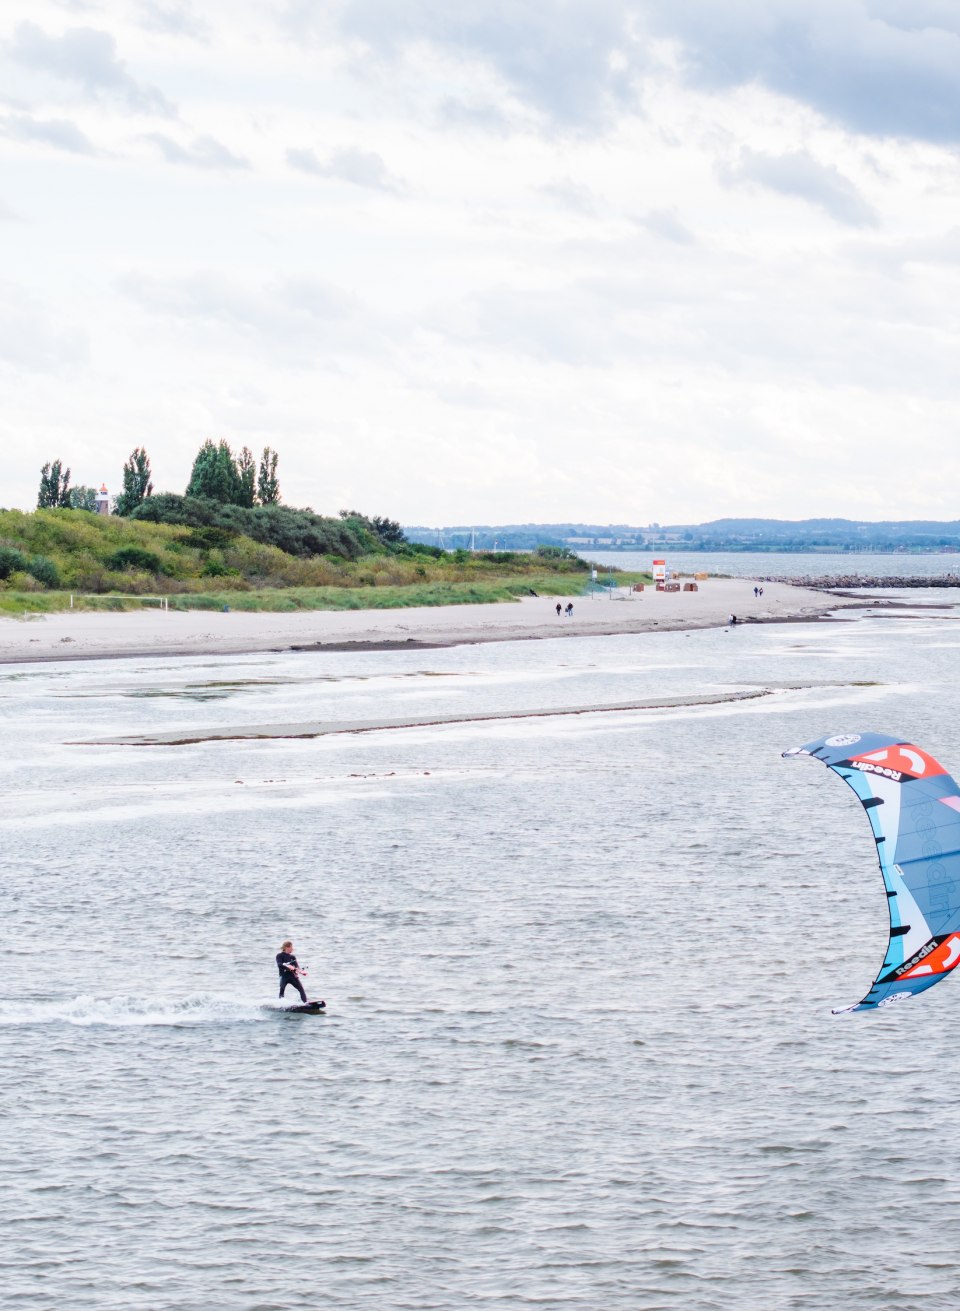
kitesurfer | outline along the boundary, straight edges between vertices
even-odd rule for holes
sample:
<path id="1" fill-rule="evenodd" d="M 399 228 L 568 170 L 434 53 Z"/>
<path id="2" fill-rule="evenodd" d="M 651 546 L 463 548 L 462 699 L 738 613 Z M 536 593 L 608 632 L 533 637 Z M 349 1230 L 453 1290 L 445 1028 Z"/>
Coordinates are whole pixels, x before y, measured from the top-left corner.
<path id="1" fill-rule="evenodd" d="M 285 988 L 289 985 L 298 991 L 303 1002 L 307 1003 L 307 997 L 300 980 L 301 973 L 305 973 L 299 966 L 297 959 L 293 952 L 293 942 L 285 941 L 276 957 L 280 978 L 279 997 L 283 999 Z"/>

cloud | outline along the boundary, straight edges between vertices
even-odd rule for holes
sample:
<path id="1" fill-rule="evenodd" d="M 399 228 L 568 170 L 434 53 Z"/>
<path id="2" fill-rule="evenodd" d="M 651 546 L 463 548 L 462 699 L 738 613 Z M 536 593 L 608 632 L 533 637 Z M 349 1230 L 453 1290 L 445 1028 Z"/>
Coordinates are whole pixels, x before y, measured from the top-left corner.
<path id="1" fill-rule="evenodd" d="M 649 34 L 676 40 L 686 81 L 716 89 L 758 82 L 776 93 L 793 98 L 861 133 L 949 142 L 960 140 L 960 9 L 950 0 L 763 0 L 729 0 L 720 6 L 715 0 L 647 0 L 642 11 Z"/>
<path id="2" fill-rule="evenodd" d="M 564 208 L 582 215 L 591 216 L 595 214 L 597 209 L 593 193 L 589 187 L 575 182 L 568 178 L 562 178 L 543 185 L 539 189 L 542 194 L 557 202 Z"/>
<path id="3" fill-rule="evenodd" d="M 437 118 L 441 127 L 454 130 L 467 129 L 502 135 L 509 129 L 510 119 L 499 105 L 485 101 L 467 101 L 459 98 L 451 97 L 443 100 L 437 109 Z"/>
<path id="4" fill-rule="evenodd" d="M 287 364 L 312 362 L 315 352 L 364 351 L 374 348 L 378 334 L 361 303 L 335 286 L 306 275 L 252 287 L 210 271 L 163 279 L 132 271 L 116 280 L 118 289 L 145 311 L 218 333 L 225 329 L 235 338 L 255 343 L 258 355 L 266 348 Z"/>
<path id="5" fill-rule="evenodd" d="M 465 297 L 439 311 L 432 328 L 458 345 L 480 346 L 511 358 L 521 357 L 541 365 L 561 364 L 566 367 L 613 368 L 617 361 L 629 357 L 635 361 L 643 352 L 639 334 L 631 329 L 625 330 L 623 308 L 616 300 L 621 291 L 582 282 L 572 282 L 547 288 L 495 286 Z"/>
<path id="6" fill-rule="evenodd" d="M 109 33 L 88 27 L 69 28 L 61 37 L 50 36 L 34 23 L 24 22 L 17 27 L 13 40 L 6 45 L 9 56 L 21 66 L 78 85 L 88 97 L 112 96 L 123 100 L 131 108 L 144 113 L 172 116 L 176 111 L 158 89 L 135 81 L 127 71 L 125 63 L 117 57 L 115 40 Z"/>
<path id="7" fill-rule="evenodd" d="M 643 52 L 631 34 L 632 6 L 623 0 L 594 0 L 588 5 L 562 0 L 457 0 L 403 0 L 338 0 L 332 17 L 316 15 L 325 8 L 307 0 L 289 0 L 282 21 L 300 36 L 328 39 L 331 25 L 338 34 L 386 58 L 396 58 L 425 43 L 460 61 L 477 61 L 492 70 L 518 100 L 560 126 L 584 129 L 602 126 L 615 108 L 634 103 L 633 75 Z"/>
<path id="8" fill-rule="evenodd" d="M 56 119 L 40 120 L 26 114 L 12 114 L 0 119 L 0 132 L 12 139 L 27 143 L 39 143 L 77 154 L 92 155 L 97 153 L 95 147 L 80 129 L 71 121 Z"/>
<path id="9" fill-rule="evenodd" d="M 20 223 L 25 221 L 22 216 L 12 209 L 0 198 L 0 223 Z"/>
<path id="10" fill-rule="evenodd" d="M 148 30 L 174 36 L 181 36 L 205 42 L 209 37 L 209 28 L 185 4 L 163 3 L 158 0 L 139 0 L 137 7 L 141 26 Z"/>
<path id="11" fill-rule="evenodd" d="M 312 149 L 289 149 L 286 153 L 287 162 L 291 167 L 315 176 L 339 179 L 361 187 L 387 192 L 397 192 L 400 188 L 399 182 L 393 178 L 381 156 L 376 153 L 353 148 L 337 150 L 326 160 L 321 160 Z"/>
<path id="12" fill-rule="evenodd" d="M 692 233 L 681 221 L 674 210 L 652 210 L 640 216 L 635 216 L 634 221 L 641 227 L 667 240 L 677 244 L 686 245 L 692 244 L 695 239 Z"/>
<path id="13" fill-rule="evenodd" d="M 770 155 L 745 149 L 740 152 L 738 163 L 718 170 L 721 180 L 729 184 L 752 183 L 783 194 L 804 200 L 822 209 L 837 221 L 855 227 L 869 227 L 878 225 L 877 213 L 863 198 L 851 182 L 833 166 L 822 165 L 806 152 L 798 151 L 777 155 Z"/>
<path id="14" fill-rule="evenodd" d="M 33 372 L 54 372 L 86 358 L 88 345 L 82 333 L 55 325 L 47 315 L 28 297 L 21 287 L 11 283 L 0 283 L 0 364 L 7 364 Z"/>
<path id="15" fill-rule="evenodd" d="M 168 163 L 179 164 L 201 169 L 214 170 L 245 169 L 249 167 L 249 162 L 242 157 L 236 155 L 216 139 L 206 135 L 195 138 L 189 147 L 182 146 L 171 137 L 160 133 L 145 134 L 144 139 L 156 145 Z"/>

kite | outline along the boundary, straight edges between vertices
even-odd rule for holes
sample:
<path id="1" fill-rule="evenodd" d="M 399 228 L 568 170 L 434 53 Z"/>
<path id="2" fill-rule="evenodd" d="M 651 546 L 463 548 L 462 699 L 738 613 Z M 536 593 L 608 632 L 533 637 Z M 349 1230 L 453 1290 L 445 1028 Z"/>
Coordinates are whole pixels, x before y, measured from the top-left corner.
<path id="1" fill-rule="evenodd" d="M 867 813 L 873 832 L 889 908 L 890 936 L 884 961 L 869 991 L 858 1004 L 837 1009 L 833 1013 L 873 1011 L 919 994 L 944 979 L 960 962 L 960 790 L 951 775 L 928 752 L 899 738 L 877 733 L 847 734 L 825 737 L 782 753 L 785 758 L 808 756 L 821 761 L 853 789 Z"/>

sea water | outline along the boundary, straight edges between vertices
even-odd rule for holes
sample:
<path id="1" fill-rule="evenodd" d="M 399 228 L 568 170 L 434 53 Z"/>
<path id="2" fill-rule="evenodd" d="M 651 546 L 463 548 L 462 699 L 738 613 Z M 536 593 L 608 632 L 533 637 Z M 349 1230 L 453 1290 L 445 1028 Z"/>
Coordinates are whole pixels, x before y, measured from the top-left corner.
<path id="1" fill-rule="evenodd" d="M 920 554 L 889 552 L 816 552 L 688 551 L 666 548 L 641 551 L 584 551 L 596 564 L 637 571 L 650 570 L 654 557 L 665 559 L 668 569 L 687 574 L 703 571 L 713 574 L 749 578 L 782 577 L 793 579 L 850 576 L 924 578 L 960 575 L 960 553 L 947 551 Z"/>
<path id="2" fill-rule="evenodd" d="M 886 946 L 886 909 L 869 826 L 853 794 L 814 761 L 782 761 L 781 751 L 827 733 L 875 729 L 908 736 L 960 771 L 959 615 L 951 594 L 921 594 L 946 608 L 690 633 L 506 643 L 432 651 L 110 661 L 0 669 L 0 908 L 4 969 L 0 990 L 0 1303 L 5 1308 L 291 1311 L 296 1308 L 653 1310 L 657 1308 L 946 1308 L 956 1304 L 960 1116 L 956 1088 L 960 978 L 871 1018 L 830 1015 L 866 992 Z M 457 723 L 292 740 L 203 740 L 206 732 L 258 724 L 524 712 L 751 689 L 765 695 L 728 704 Z M 310 969 L 308 992 L 328 999 L 326 1017 L 287 1016 L 277 1009 L 274 956 L 287 936 Z M 92 745 L 109 737 L 176 730 L 195 741 L 176 747 Z"/>

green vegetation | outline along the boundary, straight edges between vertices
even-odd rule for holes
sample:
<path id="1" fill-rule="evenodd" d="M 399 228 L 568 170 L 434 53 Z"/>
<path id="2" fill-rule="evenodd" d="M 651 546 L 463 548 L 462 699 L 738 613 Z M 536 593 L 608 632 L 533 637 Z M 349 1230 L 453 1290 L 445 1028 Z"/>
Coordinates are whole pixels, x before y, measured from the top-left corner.
<path id="1" fill-rule="evenodd" d="M 41 478 L 38 496 L 38 508 L 71 507 L 70 469 L 63 470 L 62 462 L 58 459 L 44 465 L 41 471 Z"/>
<path id="2" fill-rule="evenodd" d="M 86 510 L 93 512 L 96 508 L 97 492 L 95 488 L 82 485 L 76 485 L 69 488 L 69 508 Z"/>
<path id="3" fill-rule="evenodd" d="M 394 522 L 346 512 L 336 520 L 277 505 L 254 507 L 226 506 L 200 499 L 163 495 L 147 498 L 129 518 L 59 508 L 33 512 L 0 511 L 0 610 L 10 613 L 64 608 L 74 592 L 76 606 L 122 608 L 124 600 L 108 594 L 167 597 L 170 607 L 280 610 L 365 608 L 505 601 L 533 592 L 546 596 L 580 594 L 588 580 L 587 564 L 575 557 L 532 553 L 448 553 L 407 543 Z"/>
<path id="4" fill-rule="evenodd" d="M 145 449 L 141 447 L 134 450 L 123 468 L 123 490 L 115 499 L 114 512 L 122 516 L 129 516 L 147 498 L 152 495 L 153 488 L 150 463 Z M 94 509 L 95 505 L 73 506 L 79 508 Z"/>
<path id="5" fill-rule="evenodd" d="M 201 447 L 195 459 L 186 493 L 188 498 L 202 498 L 223 504 L 251 508 L 257 504 L 274 505 L 280 501 L 280 491 L 277 476 L 278 456 L 268 447 L 264 448 L 258 473 L 255 459 L 248 447 L 244 446 L 236 457 L 227 442 L 222 440 L 217 443 L 207 440 Z"/>
<path id="6" fill-rule="evenodd" d="M 300 559 L 320 555 L 334 555 L 351 561 L 378 548 L 379 538 L 372 524 L 362 516 L 352 513 L 347 518 L 333 519 L 317 515 L 310 511 L 272 504 L 264 506 L 245 507 L 234 503 L 224 503 L 208 498 L 163 493 L 149 498 L 133 512 L 132 519 L 137 522 L 187 526 L 203 534 L 215 530 L 222 546 L 241 535 Z"/>
<path id="7" fill-rule="evenodd" d="M 72 603 L 79 608 L 121 608 L 162 598 L 173 608 L 269 610 L 351 609 L 509 601 L 526 594 L 576 596 L 588 586 L 588 565 L 563 546 L 545 545 L 534 551 L 445 551 L 433 545 L 408 542 L 398 521 L 345 509 L 335 518 L 280 504 L 277 452 L 265 446 L 259 465 L 246 445 L 235 455 L 227 441 L 205 441 L 197 452 L 186 494 L 155 493 L 147 450 L 137 446 L 123 467 L 123 485 L 111 515 L 94 513 L 98 494 L 90 487 L 70 487 L 70 471 L 58 460 L 43 466 L 37 512 L 0 511 L 0 612 L 13 613 L 62 609 Z"/>
<path id="8" fill-rule="evenodd" d="M 278 454 L 268 446 L 264 448 L 261 458 L 257 480 L 257 500 L 259 504 L 264 505 L 278 504 L 280 500 L 280 486 L 277 476 Z"/>

